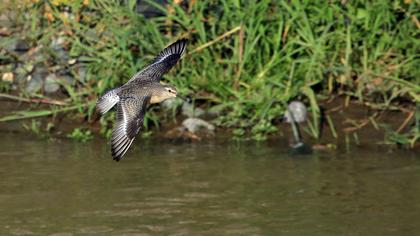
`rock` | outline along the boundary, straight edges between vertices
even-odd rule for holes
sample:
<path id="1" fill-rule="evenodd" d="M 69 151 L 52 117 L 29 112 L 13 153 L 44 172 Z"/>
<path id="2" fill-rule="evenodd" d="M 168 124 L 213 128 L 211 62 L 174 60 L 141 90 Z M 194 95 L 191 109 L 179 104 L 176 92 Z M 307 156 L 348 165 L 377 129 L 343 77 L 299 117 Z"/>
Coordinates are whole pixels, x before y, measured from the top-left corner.
<path id="1" fill-rule="evenodd" d="M 23 39 L 20 39 L 16 41 L 13 46 L 14 46 L 14 51 L 23 52 L 25 52 L 29 50 L 30 48 L 28 41 L 27 41 Z"/>
<path id="2" fill-rule="evenodd" d="M 25 87 L 26 92 L 31 93 L 35 93 L 41 90 L 42 86 L 42 84 L 43 80 L 42 80 L 41 76 L 31 76 L 31 75 L 27 77 L 28 82 L 26 88 Z"/>
<path id="3" fill-rule="evenodd" d="M 11 33 L 7 27 L 1 27 L 0 30 L 0 36 L 9 36 Z"/>
<path id="4" fill-rule="evenodd" d="M 186 128 L 189 132 L 193 133 L 197 133 L 199 131 L 206 131 L 211 133 L 214 132 L 215 128 L 215 126 L 206 121 L 203 120 L 198 118 L 188 118 L 182 122 L 182 126 Z"/>
<path id="5" fill-rule="evenodd" d="M 16 53 L 20 55 L 29 50 L 29 43 L 26 41 L 22 39 L 9 38 L 9 40 L 6 40 L 4 44 L 4 49 L 7 51 Z"/>
<path id="6" fill-rule="evenodd" d="M 42 66 L 36 66 L 31 76 L 28 76 L 27 79 L 28 82 L 26 87 L 25 90 L 29 93 L 35 93 L 39 91 L 42 87 L 43 82 L 46 77 L 47 77 L 49 73 L 46 67 Z"/>
<path id="7" fill-rule="evenodd" d="M 177 127 L 170 130 L 166 132 L 165 137 L 171 140 L 176 141 L 183 141 L 181 142 L 200 140 L 205 137 L 209 138 L 210 137 L 214 136 L 215 126 L 204 120 L 197 118 L 188 118 L 182 122 L 182 126 Z"/>
<path id="8" fill-rule="evenodd" d="M 10 83 L 12 83 L 14 79 L 14 74 L 11 72 L 7 72 L 3 74 L 2 77 L 2 81 Z"/>
<path id="9" fill-rule="evenodd" d="M 285 117 L 284 115 L 285 120 L 287 123 L 291 123 L 293 121 L 291 115 L 289 114 L 289 110 L 291 112 L 295 121 L 295 122 L 300 123 L 306 121 L 307 117 L 307 109 L 305 105 L 302 102 L 298 101 L 293 101 L 288 105 L 288 109 L 285 113 Z"/>
<path id="10" fill-rule="evenodd" d="M 58 83 L 58 79 L 56 75 L 54 74 L 50 74 L 46 77 L 44 85 L 44 91 L 47 93 L 53 93 L 58 91 L 60 87 L 60 84 Z"/>
<path id="11" fill-rule="evenodd" d="M 191 103 L 185 102 L 184 102 L 182 106 L 182 115 L 192 118 L 190 117 L 200 117 L 204 115 L 205 113 L 205 111 L 203 109 L 199 108 L 195 108 Z"/>
<path id="12" fill-rule="evenodd" d="M 69 66 L 70 65 L 74 65 L 77 61 L 76 59 L 71 59 L 69 60 L 68 61 Z"/>

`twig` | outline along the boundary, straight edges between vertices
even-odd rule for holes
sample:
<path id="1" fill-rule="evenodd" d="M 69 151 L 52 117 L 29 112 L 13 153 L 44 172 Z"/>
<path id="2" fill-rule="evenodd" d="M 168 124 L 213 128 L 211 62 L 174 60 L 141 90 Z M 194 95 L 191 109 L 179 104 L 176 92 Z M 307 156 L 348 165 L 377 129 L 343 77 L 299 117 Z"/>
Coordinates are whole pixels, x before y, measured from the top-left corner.
<path id="1" fill-rule="evenodd" d="M 213 40 L 206 43 L 198 47 L 192 51 L 187 54 L 189 55 L 202 50 L 210 46 L 227 37 L 230 35 L 235 33 L 241 29 L 241 26 L 238 26 L 230 30 L 219 36 Z"/>
<path id="2" fill-rule="evenodd" d="M 368 124 L 369 124 L 370 120 L 378 115 L 378 112 L 375 112 L 373 115 L 368 118 L 364 119 L 361 120 L 363 121 L 359 124 L 354 125 L 356 126 L 344 128 L 343 131 L 347 133 L 353 132 L 360 129 Z M 347 120 L 343 122 L 346 123 L 354 123 L 350 120 Z"/>
<path id="3" fill-rule="evenodd" d="M 238 81 L 241 75 L 242 69 L 243 54 L 244 46 L 244 38 L 245 34 L 243 25 L 240 26 L 239 34 L 238 53 L 238 64 L 236 73 L 235 78 L 233 84 L 233 88 L 236 90 L 238 87 Z"/>
<path id="4" fill-rule="evenodd" d="M 62 112 L 66 112 L 86 107 L 91 104 L 87 103 L 89 104 L 84 104 L 66 107 L 61 108 L 57 110 L 52 109 L 50 110 L 27 111 L 23 111 L 17 112 L 8 116 L 0 117 L 0 122 L 12 121 L 17 120 L 23 119 L 34 118 L 45 116 L 47 116 Z"/>
<path id="5" fill-rule="evenodd" d="M 52 99 L 44 98 L 25 98 L 7 94 L 1 93 L 0 94 L 0 98 L 5 98 L 17 101 L 25 102 L 30 103 L 39 103 L 57 105 L 64 106 L 69 105 L 65 102 L 61 101 Z"/>
<path id="6" fill-rule="evenodd" d="M 396 132 L 399 133 L 402 131 L 413 117 L 414 116 L 414 112 L 412 110 L 407 117 L 401 125 L 397 130 Z"/>
<path id="7" fill-rule="evenodd" d="M 412 20 L 415 24 L 420 31 L 420 23 L 416 16 L 413 15 L 412 18 Z"/>

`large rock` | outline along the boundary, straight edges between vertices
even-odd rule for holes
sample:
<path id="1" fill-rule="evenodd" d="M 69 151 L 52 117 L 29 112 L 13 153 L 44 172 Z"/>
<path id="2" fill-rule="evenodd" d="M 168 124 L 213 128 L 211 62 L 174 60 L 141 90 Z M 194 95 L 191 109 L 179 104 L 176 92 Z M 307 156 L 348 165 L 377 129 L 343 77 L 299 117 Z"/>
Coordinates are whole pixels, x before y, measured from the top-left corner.
<path id="1" fill-rule="evenodd" d="M 293 121 L 292 116 L 293 116 L 295 122 L 300 123 L 306 121 L 307 117 L 307 109 L 305 105 L 302 102 L 298 101 L 292 101 L 289 105 L 284 117 L 286 122 L 290 123 Z"/>
<path id="2" fill-rule="evenodd" d="M 165 137 L 174 141 L 191 141 L 200 140 L 203 138 L 210 138 L 214 136 L 215 126 L 204 120 L 197 118 L 188 118 L 182 122 L 182 126 L 177 127 L 170 130 L 166 132 Z"/>
<path id="3" fill-rule="evenodd" d="M 192 133 L 196 133 L 200 131 L 210 132 L 210 133 L 214 132 L 215 128 L 215 126 L 204 120 L 197 118 L 187 118 L 187 119 L 183 121 L 182 126 L 186 128 L 186 130 L 187 130 Z"/>

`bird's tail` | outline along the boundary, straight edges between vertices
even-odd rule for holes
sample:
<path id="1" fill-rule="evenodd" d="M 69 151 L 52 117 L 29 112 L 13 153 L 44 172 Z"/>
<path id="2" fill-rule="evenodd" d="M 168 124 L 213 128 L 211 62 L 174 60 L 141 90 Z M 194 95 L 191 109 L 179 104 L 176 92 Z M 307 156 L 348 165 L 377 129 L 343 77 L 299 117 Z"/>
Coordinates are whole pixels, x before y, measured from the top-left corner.
<path id="1" fill-rule="evenodd" d="M 120 101 L 120 99 L 115 88 L 111 90 L 107 91 L 97 102 L 96 106 L 98 110 L 101 114 L 104 114 L 110 110 L 116 104 Z"/>

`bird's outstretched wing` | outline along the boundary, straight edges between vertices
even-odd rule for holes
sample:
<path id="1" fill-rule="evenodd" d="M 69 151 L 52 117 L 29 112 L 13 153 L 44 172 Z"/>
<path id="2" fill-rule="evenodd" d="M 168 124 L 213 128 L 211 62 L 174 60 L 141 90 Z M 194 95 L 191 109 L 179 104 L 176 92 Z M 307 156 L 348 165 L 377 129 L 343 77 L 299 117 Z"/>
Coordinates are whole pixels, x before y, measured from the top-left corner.
<path id="1" fill-rule="evenodd" d="M 151 98 L 147 96 L 142 98 L 135 98 L 129 97 L 121 98 L 117 106 L 117 120 L 114 128 L 112 133 L 111 142 L 111 150 L 113 159 L 117 161 L 121 160 L 123 156 L 127 151 L 134 140 L 140 129 L 143 124 L 144 117 L 146 110 L 148 102 Z"/>
<path id="2" fill-rule="evenodd" d="M 159 82 L 163 74 L 167 72 L 178 62 L 182 55 L 185 51 L 188 40 L 186 39 L 180 39 L 167 47 L 158 54 L 151 63 L 131 78 L 127 83 L 135 83 L 143 81 Z"/>

